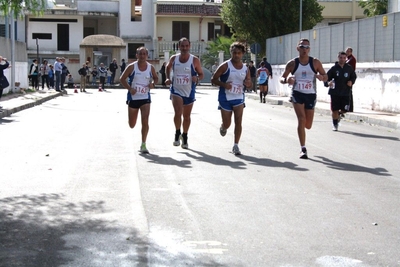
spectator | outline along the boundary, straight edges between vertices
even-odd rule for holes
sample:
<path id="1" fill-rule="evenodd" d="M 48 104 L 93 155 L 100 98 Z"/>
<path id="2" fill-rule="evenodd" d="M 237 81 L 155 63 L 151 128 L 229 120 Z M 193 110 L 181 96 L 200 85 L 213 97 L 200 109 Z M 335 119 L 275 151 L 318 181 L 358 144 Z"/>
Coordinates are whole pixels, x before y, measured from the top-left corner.
<path id="1" fill-rule="evenodd" d="M 67 75 L 70 74 L 68 69 L 66 65 L 65 64 L 65 59 L 63 56 L 61 59 L 61 65 L 62 69 L 61 74 L 61 91 L 65 92 L 64 86 Z"/>
<path id="2" fill-rule="evenodd" d="M 61 87 L 61 76 L 62 70 L 61 59 L 58 57 L 56 57 L 56 60 L 54 64 L 55 78 L 55 85 L 56 91 L 61 92 L 60 85 Z"/>
<path id="3" fill-rule="evenodd" d="M 354 72 L 356 69 L 356 59 L 352 53 L 353 53 L 353 49 L 351 47 L 347 47 L 349 48 L 346 48 L 346 53 L 347 59 L 346 63 L 353 67 Z M 350 88 L 349 101 L 349 108 L 348 112 L 353 112 L 354 108 L 353 97 L 352 88 Z"/>
<path id="4" fill-rule="evenodd" d="M 120 66 L 121 76 L 124 71 L 126 67 L 125 59 L 122 59 L 122 62 Z"/>
<path id="5" fill-rule="evenodd" d="M 160 75 L 161 73 L 162 79 L 162 86 L 166 87 L 165 80 L 166 82 L 166 62 L 163 62 L 163 65 L 162 65 L 160 70 L 159 71 Z"/>
<path id="6" fill-rule="evenodd" d="M 32 84 L 32 89 L 34 90 L 38 90 L 39 86 L 38 81 L 38 70 L 37 59 L 33 59 L 33 62 L 30 67 L 30 71 L 29 71 Z"/>
<path id="7" fill-rule="evenodd" d="M 110 86 L 111 84 L 112 77 L 113 73 L 111 72 L 109 68 L 107 68 L 107 85 Z"/>
<path id="8" fill-rule="evenodd" d="M 94 65 L 91 73 L 92 75 L 92 85 L 95 86 L 96 84 L 98 73 L 97 67 L 95 66 Z"/>
<path id="9" fill-rule="evenodd" d="M 254 62 L 252 61 L 251 60 L 248 68 L 250 72 L 250 74 L 252 85 L 250 92 L 253 91 L 256 93 L 257 93 L 257 89 L 256 76 L 257 70 L 255 66 L 254 67 Z"/>
<path id="10" fill-rule="evenodd" d="M 9 85 L 9 83 L 7 79 L 4 74 L 4 70 L 11 67 L 11 66 L 7 60 L 7 59 L 0 56 L 0 99 L 1 99 L 3 91 L 3 89 L 7 88 Z M 1 111 L 2 107 L 0 104 L 0 109 Z"/>
<path id="11" fill-rule="evenodd" d="M 54 89 L 55 74 L 54 73 L 54 66 L 50 64 L 49 63 L 49 67 L 48 76 L 50 89 Z"/>
<path id="12" fill-rule="evenodd" d="M 42 83 L 42 90 L 44 90 L 44 86 L 46 83 L 47 89 L 50 89 L 49 81 L 49 77 L 48 75 L 49 69 L 50 69 L 48 65 L 48 61 L 46 60 L 44 60 L 40 67 L 40 71 Z"/>
<path id="13" fill-rule="evenodd" d="M 85 87 L 86 89 L 87 72 L 87 63 L 85 64 L 83 64 L 81 69 L 78 70 L 78 74 L 79 74 L 81 78 L 80 81 L 80 91 L 82 92 L 86 92 Z"/>
<path id="14" fill-rule="evenodd" d="M 109 69 L 111 73 L 111 76 L 110 85 L 113 85 L 114 83 L 116 72 L 117 68 L 118 70 L 118 65 L 116 60 L 115 57 L 111 63 L 110 62 Z"/>
<path id="15" fill-rule="evenodd" d="M 107 74 L 107 70 L 104 66 L 104 63 L 100 63 L 99 69 L 98 70 L 100 78 L 100 85 L 99 83 L 100 89 L 101 89 L 105 91 L 106 91 L 104 87 L 105 83 L 105 81 Z"/>
<path id="16" fill-rule="evenodd" d="M 90 84 L 90 75 L 91 73 L 90 62 L 88 61 L 87 60 L 85 65 L 86 71 L 86 85 Z"/>
<path id="17" fill-rule="evenodd" d="M 67 87 L 70 88 L 74 88 L 74 80 L 72 75 L 70 74 L 68 74 L 67 77 Z"/>

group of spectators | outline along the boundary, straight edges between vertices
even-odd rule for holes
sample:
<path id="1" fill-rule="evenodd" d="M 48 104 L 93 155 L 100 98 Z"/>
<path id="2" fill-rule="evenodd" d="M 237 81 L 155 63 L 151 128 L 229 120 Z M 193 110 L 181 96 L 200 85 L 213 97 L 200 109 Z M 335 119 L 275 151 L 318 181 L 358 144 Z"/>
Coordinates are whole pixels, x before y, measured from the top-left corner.
<path id="1" fill-rule="evenodd" d="M 35 90 L 39 90 L 39 81 L 41 78 L 41 88 L 43 91 L 46 84 L 47 89 L 54 89 L 60 92 L 65 92 L 65 83 L 68 88 L 74 88 L 75 85 L 73 76 L 68 69 L 65 63 L 65 57 L 57 57 L 53 65 L 49 64 L 47 60 L 43 60 L 40 66 L 35 58 L 30 66 L 28 76 L 30 80 L 32 88 Z M 122 74 L 126 66 L 125 59 L 122 59 L 121 65 L 118 65 L 115 57 L 107 69 L 103 63 L 100 63 L 99 68 L 95 65 L 91 69 L 89 61 L 86 61 L 78 71 L 78 75 L 80 76 L 80 92 L 86 92 L 86 86 L 90 84 L 95 87 L 98 77 L 100 81 L 99 86 L 104 90 L 105 84 L 112 86 L 115 80 L 116 72 L 120 67 Z"/>

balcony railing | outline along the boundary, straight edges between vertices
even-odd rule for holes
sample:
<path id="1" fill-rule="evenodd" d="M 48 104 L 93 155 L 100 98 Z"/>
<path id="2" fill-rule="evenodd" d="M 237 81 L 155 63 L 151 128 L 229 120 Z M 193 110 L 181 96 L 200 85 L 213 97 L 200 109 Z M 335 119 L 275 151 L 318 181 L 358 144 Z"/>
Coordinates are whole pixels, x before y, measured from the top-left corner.
<path id="1" fill-rule="evenodd" d="M 171 41 L 170 42 L 166 41 L 159 41 L 158 44 L 158 56 L 161 57 L 163 56 L 165 51 L 167 51 L 171 53 L 178 53 L 179 51 L 178 41 Z M 203 54 L 207 52 L 206 47 L 208 46 L 206 42 L 202 41 L 200 42 L 191 42 L 191 46 L 190 53 L 191 53 L 197 56 L 201 56 Z"/>

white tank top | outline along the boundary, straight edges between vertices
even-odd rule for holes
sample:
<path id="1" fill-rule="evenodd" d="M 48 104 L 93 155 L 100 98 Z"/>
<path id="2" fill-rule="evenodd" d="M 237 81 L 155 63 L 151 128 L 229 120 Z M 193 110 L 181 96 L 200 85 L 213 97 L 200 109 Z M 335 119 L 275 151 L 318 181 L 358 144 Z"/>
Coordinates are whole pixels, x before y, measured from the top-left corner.
<path id="1" fill-rule="evenodd" d="M 189 58 L 186 63 L 181 63 L 179 59 L 181 54 L 177 54 L 174 61 L 173 74 L 173 91 L 178 94 L 185 97 L 189 97 L 191 92 L 195 85 L 192 81 L 192 76 L 194 76 L 193 57 L 194 56 L 190 54 Z"/>
<path id="2" fill-rule="evenodd" d="M 137 91 L 136 92 L 133 96 L 131 93 L 131 99 L 133 100 L 137 100 L 148 99 L 150 94 L 149 91 L 150 91 L 149 86 L 151 78 L 151 64 L 147 63 L 147 67 L 145 71 L 140 71 L 137 62 L 134 62 L 134 69 L 131 75 L 133 78 L 131 85 L 131 88 L 135 89 Z"/>
<path id="3" fill-rule="evenodd" d="M 293 73 L 295 76 L 295 82 L 293 86 L 293 90 L 296 91 L 306 94 L 316 94 L 316 82 L 315 73 L 308 62 L 306 65 L 301 65 L 303 64 L 299 63 L 297 68 L 295 72 Z"/>
<path id="4" fill-rule="evenodd" d="M 231 100 L 242 99 L 243 97 L 244 91 L 244 86 L 243 84 L 246 77 L 247 69 L 247 67 L 244 63 L 241 69 L 236 69 L 232 63 L 230 59 L 226 62 L 228 63 L 228 67 L 229 75 L 226 81 L 227 83 L 231 83 L 233 89 L 229 90 L 225 89 L 226 98 L 228 101 Z"/>

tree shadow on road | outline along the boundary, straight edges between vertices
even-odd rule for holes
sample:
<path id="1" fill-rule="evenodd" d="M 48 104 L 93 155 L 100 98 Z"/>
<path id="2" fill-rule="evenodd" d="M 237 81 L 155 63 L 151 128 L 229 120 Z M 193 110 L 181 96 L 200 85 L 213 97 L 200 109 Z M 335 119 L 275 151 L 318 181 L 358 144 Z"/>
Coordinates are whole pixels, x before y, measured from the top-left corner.
<path id="1" fill-rule="evenodd" d="M 360 137 L 368 138 L 381 139 L 385 139 L 395 141 L 400 141 L 400 139 L 397 137 L 387 136 L 379 135 L 365 134 L 356 132 L 344 131 L 339 131 L 339 133 L 349 134 L 352 135 Z"/>
<path id="2" fill-rule="evenodd" d="M 345 163 L 332 160 L 322 156 L 315 156 L 315 158 L 319 158 L 322 160 L 317 160 L 309 158 L 310 161 L 315 161 L 313 162 L 321 163 L 332 169 L 339 170 L 355 172 L 362 172 L 369 173 L 374 175 L 383 176 L 393 176 L 384 168 L 377 167 L 375 168 L 371 168 L 364 166 L 357 165 L 349 163 Z"/>
<path id="3" fill-rule="evenodd" d="M 178 153 L 184 154 L 188 157 L 204 162 L 216 165 L 225 166 L 227 166 L 236 169 L 245 169 L 246 165 L 244 162 L 240 161 L 230 161 L 223 158 L 214 156 L 207 154 L 206 153 L 191 149 L 188 149 L 188 151 L 191 151 L 196 153 L 200 156 L 197 156 L 188 152 L 180 152 Z"/>
<path id="4" fill-rule="evenodd" d="M 172 165 L 177 166 L 183 168 L 192 168 L 191 163 L 191 161 L 187 160 L 177 160 L 173 158 L 169 157 L 164 157 L 154 154 L 150 153 L 148 154 L 140 153 L 139 155 L 147 159 L 151 163 L 159 164 L 164 165 Z"/>
<path id="5" fill-rule="evenodd" d="M 156 266 L 172 266 L 170 262 L 179 262 L 186 266 L 225 266 L 216 262 L 206 255 L 198 254 L 187 251 L 178 251 L 171 253 L 167 248 L 152 241 L 140 235 L 134 227 L 125 227 L 118 225 L 114 218 L 107 218 L 104 213 L 113 212 L 105 208 L 105 203 L 101 201 L 94 201 L 74 203 L 68 201 L 64 194 L 44 194 L 40 195 L 24 195 L 0 199 L 0 266 L 44 267 L 51 266 L 150 266 L 148 257 L 150 253 L 154 263 L 161 263 Z M 135 218 L 131 218 L 133 222 Z"/>

